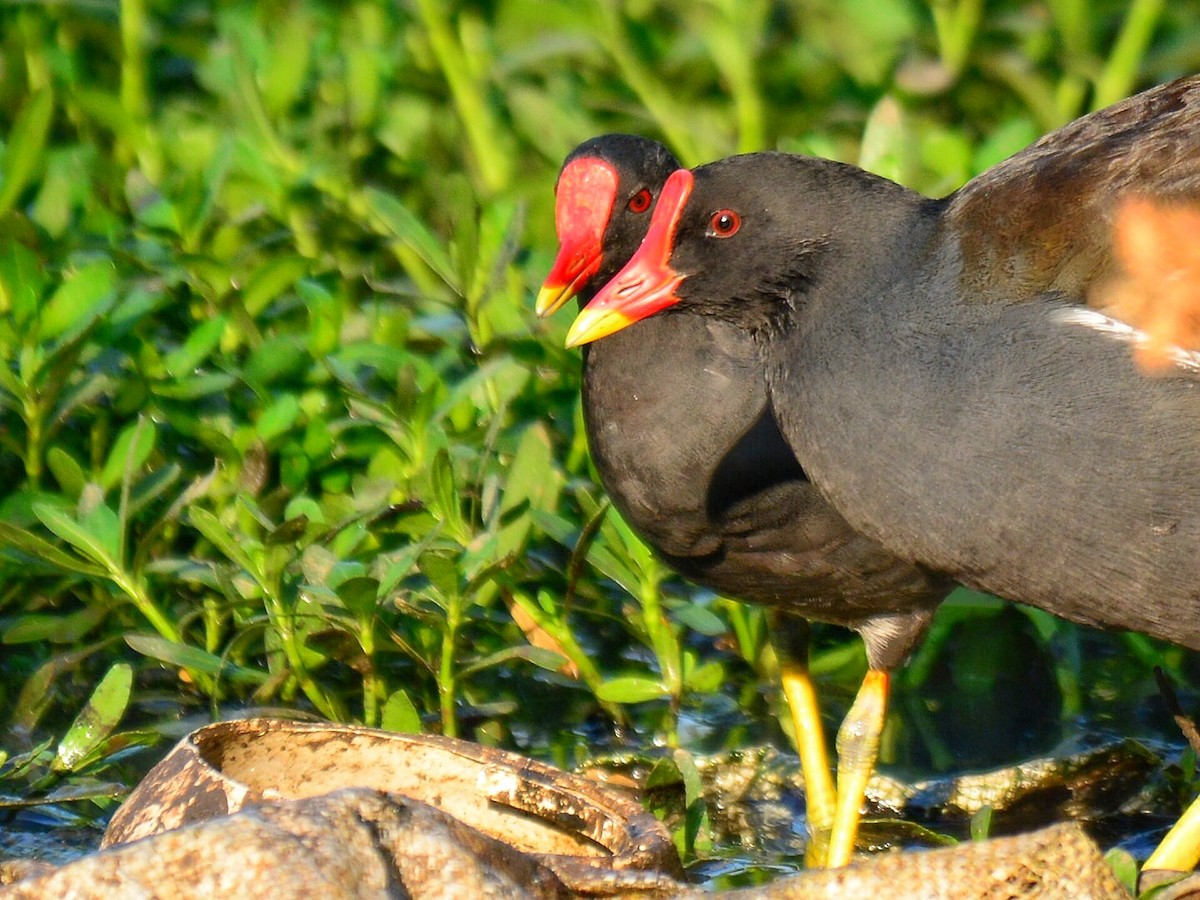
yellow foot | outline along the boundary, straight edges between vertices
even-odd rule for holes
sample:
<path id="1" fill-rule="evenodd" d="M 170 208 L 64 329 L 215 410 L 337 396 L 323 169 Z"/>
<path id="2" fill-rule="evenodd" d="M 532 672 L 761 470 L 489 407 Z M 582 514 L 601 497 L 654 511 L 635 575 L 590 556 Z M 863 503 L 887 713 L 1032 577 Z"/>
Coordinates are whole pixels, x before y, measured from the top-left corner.
<path id="1" fill-rule="evenodd" d="M 1143 871 L 1156 870 L 1166 870 L 1190 872 L 1200 864 L 1200 797 L 1198 797 L 1183 814 L 1143 866 Z"/>
<path id="2" fill-rule="evenodd" d="M 824 865 L 825 848 L 834 817 L 836 803 L 834 785 L 830 770 L 825 737 L 816 691 L 808 666 L 808 622 L 786 613 L 777 612 L 770 618 L 771 638 L 780 664 L 782 688 L 790 709 L 794 736 L 803 774 L 807 817 L 810 835 L 807 860 L 811 868 Z"/>
<path id="3" fill-rule="evenodd" d="M 875 769 L 886 711 L 889 687 L 889 672 L 872 668 L 866 675 L 851 709 L 839 730 L 837 739 L 838 771 L 835 812 L 826 863 L 830 869 L 849 864 L 854 847 L 867 784 Z"/>

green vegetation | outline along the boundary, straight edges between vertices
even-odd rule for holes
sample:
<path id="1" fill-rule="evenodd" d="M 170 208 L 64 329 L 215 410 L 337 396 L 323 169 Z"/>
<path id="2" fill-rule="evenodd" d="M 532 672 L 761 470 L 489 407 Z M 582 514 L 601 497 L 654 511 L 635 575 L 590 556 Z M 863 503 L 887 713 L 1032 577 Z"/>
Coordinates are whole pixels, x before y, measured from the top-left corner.
<path id="1" fill-rule="evenodd" d="M 554 254 L 552 189 L 559 162 L 575 142 L 604 131 L 634 131 L 665 140 L 688 164 L 768 146 L 852 160 L 930 193 L 944 193 L 1053 127 L 1135 90 L 1200 68 L 1200 3 L 848 0 L 665 0 L 659 3 L 594 0 L 196 2 L 77 0 L 0 7 L 0 719 L 5 729 L 0 789 L 41 798 L 65 783 L 108 809 L 117 790 L 102 774 L 140 747 L 213 715 L 272 705 L 394 729 L 429 730 L 512 746 L 566 765 L 613 741 L 613 723 L 635 725 L 641 742 L 677 743 L 681 715 L 692 722 L 694 750 L 741 743 L 770 734 L 773 668 L 762 613 L 688 587 L 658 564 L 606 504 L 590 470 L 578 412 L 578 358 L 561 347 L 569 316 L 538 323 L 531 300 Z M 1035 612 L 1004 614 L 985 598 L 959 597 L 903 679 L 886 756 L 917 768 L 952 768 L 960 758 L 936 731 L 936 684 L 952 663 L 957 697 L 985 697 L 1013 662 L 1046 688 L 1051 721 L 1116 714 L 1113 697 L 1151 697 L 1153 664 L 1182 675 L 1183 653 L 1139 638 L 1100 640 Z M 862 667 L 857 643 L 821 630 L 816 667 L 840 716 Z M 988 640 L 960 640 L 973 621 Z"/>

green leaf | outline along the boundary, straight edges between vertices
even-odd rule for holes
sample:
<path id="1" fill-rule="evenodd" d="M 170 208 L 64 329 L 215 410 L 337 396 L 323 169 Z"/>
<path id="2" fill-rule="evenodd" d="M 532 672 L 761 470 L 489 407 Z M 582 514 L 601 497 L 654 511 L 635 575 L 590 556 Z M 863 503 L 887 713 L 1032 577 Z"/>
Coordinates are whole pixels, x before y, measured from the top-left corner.
<path id="1" fill-rule="evenodd" d="M 0 309 L 10 314 L 18 325 L 23 327 L 32 317 L 46 288 L 46 278 L 40 257 L 23 244 L 10 239 L 0 242 Z"/>
<path id="2" fill-rule="evenodd" d="M 592 542 L 588 549 L 587 558 L 602 574 L 616 582 L 630 594 L 635 597 L 639 595 L 640 581 L 631 569 L 618 560 L 616 556 L 598 540 Z M 531 514 L 538 527 L 552 538 L 570 549 L 574 549 L 575 532 L 573 526 L 563 517 L 533 509 Z"/>
<path id="3" fill-rule="evenodd" d="M 46 457 L 47 465 L 65 495 L 75 498 L 79 497 L 87 481 L 83 468 L 68 452 L 59 447 L 50 447 Z"/>
<path id="4" fill-rule="evenodd" d="M 164 362 L 168 373 L 176 380 L 193 376 L 200 365 L 218 345 L 228 322 L 225 316 L 218 315 L 201 323 L 188 336 L 182 346 L 167 355 Z"/>
<path id="5" fill-rule="evenodd" d="M 103 577 L 107 575 L 106 571 L 65 552 L 36 534 L 5 522 L 0 522 L 0 543 L 5 544 L 61 570 L 91 577 Z"/>
<path id="6" fill-rule="evenodd" d="M 223 523 L 207 510 L 194 506 L 187 512 L 194 527 L 229 560 L 259 580 L 261 574 L 258 567 Z"/>
<path id="7" fill-rule="evenodd" d="M 78 516 L 76 521 L 102 544 L 110 557 L 121 563 L 121 540 L 122 524 L 116 511 L 101 501 L 89 507 Z M 89 491 L 85 489 L 81 502 L 81 506 L 87 503 Z M 98 494 L 93 485 L 93 491 Z"/>
<path id="8" fill-rule="evenodd" d="M 226 392 L 237 382 L 237 378 L 227 373 L 214 372 L 183 379 L 177 382 L 155 385 L 153 390 L 156 395 L 169 399 L 184 400 L 194 400 Z"/>
<path id="9" fill-rule="evenodd" d="M 285 256 L 272 257 L 251 275 L 244 289 L 242 299 L 247 312 L 256 317 L 275 299 L 307 273 L 312 265 L 310 261 L 300 256 Z"/>
<path id="10" fill-rule="evenodd" d="M 682 749 L 676 749 L 673 753 L 673 758 L 683 779 L 685 791 L 686 817 L 684 842 L 689 854 L 710 849 L 713 841 L 712 829 L 708 814 L 708 807 L 704 798 L 702 777 L 691 754 Z"/>
<path id="11" fill-rule="evenodd" d="M 1016 116 L 989 130 L 987 138 L 978 146 L 974 155 L 973 166 L 976 172 L 982 172 L 999 162 L 1009 157 L 1030 144 L 1039 137 L 1039 131 L 1033 120 L 1026 116 Z"/>
<path id="12" fill-rule="evenodd" d="M 459 575 L 456 558 L 447 553 L 436 551 L 430 551 L 422 554 L 418 561 L 418 569 L 427 577 L 444 600 L 449 601 L 457 600 L 460 593 Z"/>
<path id="13" fill-rule="evenodd" d="M 648 791 L 664 788 L 672 788 L 683 783 L 683 774 L 680 769 L 677 760 L 673 757 L 664 757 L 657 760 L 652 767 L 644 782 L 644 789 Z"/>
<path id="14" fill-rule="evenodd" d="M 379 581 L 373 577 L 360 576 L 349 578 L 337 585 L 336 593 L 351 613 L 360 618 L 369 618 L 377 611 L 379 604 Z"/>
<path id="15" fill-rule="evenodd" d="M 119 572 L 121 567 L 113 554 L 115 546 L 110 543 L 112 535 L 106 532 L 97 534 L 80 522 L 75 520 L 61 510 L 46 503 L 36 503 L 33 508 L 34 513 L 48 529 L 91 560 L 101 565 L 111 574 Z"/>
<path id="16" fill-rule="evenodd" d="M 265 340 L 254 351 L 246 362 L 242 373 L 247 383 L 262 393 L 261 386 L 282 382 L 290 383 L 305 377 L 313 362 L 302 337 L 294 334 L 285 334 Z"/>
<path id="17" fill-rule="evenodd" d="M 518 552 L 523 548 L 533 524 L 533 517 L 527 512 L 510 515 L 525 503 L 532 509 L 551 511 L 556 508 L 564 477 L 554 460 L 550 434 L 544 423 L 537 423 L 525 429 L 508 470 L 500 512 L 502 524 L 497 540 L 495 554 L 501 558 Z"/>
<path id="18" fill-rule="evenodd" d="M 137 222 L 150 229 L 165 231 L 177 235 L 181 227 L 181 219 L 178 208 L 161 191 L 158 186 L 151 182 L 140 169 L 130 169 L 127 174 L 125 180 L 126 201 Z"/>
<path id="19" fill-rule="evenodd" d="M 224 678 L 236 683 L 254 685 L 265 683 L 269 677 L 267 673 L 228 662 L 219 657 L 198 648 L 169 641 L 159 636 L 139 633 L 125 635 L 125 642 L 133 650 L 143 655 L 180 668 Z"/>
<path id="20" fill-rule="evenodd" d="M 157 430 L 151 422 L 143 417 L 140 417 L 123 428 L 112 446 L 98 480 L 106 492 L 123 481 L 127 466 L 132 473 L 137 473 L 147 461 L 155 446 L 157 438 Z"/>
<path id="21" fill-rule="evenodd" d="M 868 117 L 861 142 L 859 166 L 865 170 L 904 184 L 914 167 L 916 147 L 907 125 L 904 108 L 896 98 L 889 94 L 880 99 Z"/>
<path id="22" fill-rule="evenodd" d="M 300 515 L 285 521 L 267 533 L 263 545 L 270 547 L 284 545 L 294 545 L 306 532 L 309 522 L 307 516 Z"/>
<path id="23" fill-rule="evenodd" d="M 37 798 L 37 802 L 51 804 L 74 802 L 85 800 L 115 800 L 126 796 L 129 790 L 127 785 L 115 782 L 106 782 L 94 783 L 89 780 L 78 783 L 70 782 L 60 785 L 41 798 Z M 108 755 L 105 751 L 114 738 L 123 738 L 125 735 L 114 735 L 99 744 L 88 757 L 93 757 L 97 755 L 95 751 L 101 751 L 100 756 Z M 159 737 L 156 733 L 148 732 L 138 745 L 149 746 L 156 742 Z M 124 749 L 129 745 L 122 739 L 120 749 Z M 89 760 L 85 757 L 84 764 Z"/>
<path id="24" fill-rule="evenodd" d="M 114 286 L 115 272 L 112 262 L 106 259 L 82 267 L 61 284 L 48 300 L 42 310 L 40 318 L 40 335 L 46 341 L 81 327 L 110 308 L 115 300 Z"/>
<path id="25" fill-rule="evenodd" d="M 0 215 L 12 208 L 40 165 L 54 109 L 54 99 L 50 89 L 44 88 L 34 93 L 25 103 L 17 114 L 8 138 L 7 146 L 0 169 L 3 173 L 3 182 L 0 186 Z"/>
<path id="26" fill-rule="evenodd" d="M 460 672 L 460 677 L 465 677 L 494 666 L 514 660 L 524 660 L 547 671 L 557 671 L 568 661 L 562 655 L 546 649 L 527 645 L 522 645 L 503 649 L 467 665 Z"/>
<path id="27" fill-rule="evenodd" d="M 264 443 L 269 443 L 274 439 L 290 430 L 297 422 L 301 411 L 299 403 L 294 394 L 288 393 L 282 395 L 266 408 L 260 415 L 256 424 L 256 433 Z"/>
<path id="28" fill-rule="evenodd" d="M 622 676 L 605 681 L 597 692 L 598 699 L 609 702 L 624 703 L 637 703 L 666 698 L 670 695 L 668 689 L 658 680 L 641 676 Z"/>
<path id="29" fill-rule="evenodd" d="M 1105 854 L 1104 859 L 1119 881 L 1129 892 L 1131 896 L 1136 896 L 1139 871 L 1137 861 L 1129 851 L 1115 846 Z"/>
<path id="30" fill-rule="evenodd" d="M 385 730 L 400 733 L 421 734 L 421 722 L 420 715 L 406 691 L 400 689 L 391 694 L 383 706 L 381 717 L 381 727 Z"/>
<path id="31" fill-rule="evenodd" d="M 111 667 L 94 690 L 86 705 L 76 718 L 59 745 L 53 767 L 59 770 L 71 771 L 116 728 L 125 712 L 130 698 L 133 678 L 133 668 L 127 663 L 117 663 Z"/>
<path id="32" fill-rule="evenodd" d="M 438 238 L 396 197 L 373 188 L 364 191 L 368 209 L 385 231 L 394 236 L 411 249 L 452 289 L 459 291 L 459 278 L 449 257 Z"/>
<path id="33" fill-rule="evenodd" d="M 28 614 L 20 616 L 3 634 L 3 643 L 8 645 L 25 643 L 44 642 L 68 645 L 76 644 L 85 638 L 92 629 L 107 617 L 109 611 L 102 604 L 91 604 L 73 613 L 64 615 L 42 614 Z"/>
<path id="34" fill-rule="evenodd" d="M 264 105 L 274 115 L 284 114 L 287 109 L 303 97 L 312 56 L 320 45 L 320 34 L 315 26 L 313 12 L 305 5 L 298 5 L 272 23 L 269 50 L 265 66 L 261 61 L 257 67 Z M 351 56 L 347 55 L 344 63 L 349 64 Z"/>
<path id="35" fill-rule="evenodd" d="M 990 804 L 986 804 L 970 817 L 970 833 L 972 841 L 983 841 L 987 839 L 990 833 L 993 815 L 993 808 Z"/>
<path id="36" fill-rule="evenodd" d="M 24 753 L 15 755 L 8 760 L 4 774 L 6 779 L 13 780 L 25 777 L 34 767 L 38 765 L 53 743 L 53 738 L 48 738 Z M 14 714 L 13 722 L 19 721 Z"/>
<path id="37" fill-rule="evenodd" d="M 176 461 L 149 473 L 134 484 L 129 495 L 129 506 L 127 512 L 128 517 L 133 517 L 139 511 L 172 487 L 182 474 L 182 468 Z"/>
<path id="38" fill-rule="evenodd" d="M 671 618 L 677 622 L 700 634 L 710 637 L 714 637 L 723 634 L 728 630 L 725 622 L 708 608 L 697 603 L 685 603 L 671 611 Z"/>
<path id="39" fill-rule="evenodd" d="M 339 350 L 344 309 L 345 305 L 340 297 L 335 297 L 320 284 L 312 280 L 301 280 L 297 286 L 297 290 L 308 312 L 309 319 L 308 350 L 313 358 L 318 359 Z"/>
<path id="40" fill-rule="evenodd" d="M 453 468 L 448 451 L 443 447 L 436 453 L 430 473 L 432 495 L 429 501 L 430 510 L 445 523 L 451 536 L 463 543 L 468 537 L 462 515 Z"/>
<path id="41" fill-rule="evenodd" d="M 717 660 L 711 660 L 688 671 L 685 680 L 686 685 L 690 690 L 703 694 L 709 694 L 718 691 L 727 678 L 724 666 Z"/>

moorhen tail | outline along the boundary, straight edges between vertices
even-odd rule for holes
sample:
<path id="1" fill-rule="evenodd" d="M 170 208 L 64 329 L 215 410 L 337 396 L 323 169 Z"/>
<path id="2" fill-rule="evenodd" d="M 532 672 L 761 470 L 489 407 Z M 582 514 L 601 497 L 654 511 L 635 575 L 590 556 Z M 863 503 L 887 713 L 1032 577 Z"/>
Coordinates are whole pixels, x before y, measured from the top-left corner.
<path id="1" fill-rule="evenodd" d="M 848 526 L 807 479 L 778 428 L 768 402 L 766 380 L 753 338 L 735 325 L 706 315 L 683 313 L 649 320 L 584 350 L 583 414 L 594 464 L 616 508 L 667 564 L 688 578 L 734 598 L 772 607 L 772 637 L 778 649 L 805 779 L 809 820 L 814 832 L 830 827 L 835 799 L 815 697 L 808 678 L 805 641 L 796 639 L 801 616 L 851 626 L 866 635 L 871 667 L 883 671 L 899 663 L 924 630 L 933 609 L 953 586 L 950 580 L 900 560 Z M 608 135 L 585 142 L 566 158 L 556 189 L 556 222 L 561 248 L 538 299 L 538 313 L 548 315 L 574 295 L 585 302 L 631 257 L 649 226 L 650 208 L 677 162 L 656 142 L 624 135 Z"/>
<path id="2" fill-rule="evenodd" d="M 584 343 L 667 307 L 735 325 L 758 344 L 779 425 L 806 472 L 850 524 L 900 557 L 950 575 L 958 581 L 1086 624 L 1137 630 L 1198 650 L 1200 642 L 1200 357 L 1180 350 L 1167 374 L 1150 378 L 1135 366 L 1129 346 L 1143 342 L 1136 329 L 1087 305 L 1088 298 L 1115 274 L 1111 225 L 1121 200 L 1133 197 L 1168 203 L 1200 203 L 1200 76 L 1157 88 L 1067 125 L 973 180 L 947 199 L 931 200 L 848 165 L 781 154 L 747 154 L 672 175 L 664 187 L 650 230 L 634 258 L 581 313 L 569 335 L 569 345 Z M 1146 865 L 1192 868 L 1200 843 L 1193 831 L 1194 853 L 1164 845 Z"/>

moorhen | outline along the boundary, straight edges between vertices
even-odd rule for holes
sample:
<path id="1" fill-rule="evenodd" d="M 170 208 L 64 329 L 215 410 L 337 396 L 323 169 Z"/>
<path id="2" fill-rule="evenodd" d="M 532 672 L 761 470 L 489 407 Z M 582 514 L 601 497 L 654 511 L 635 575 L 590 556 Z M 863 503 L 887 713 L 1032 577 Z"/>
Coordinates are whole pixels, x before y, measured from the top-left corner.
<path id="1" fill-rule="evenodd" d="M 924 631 L 933 609 L 953 586 L 950 580 L 904 562 L 849 527 L 806 478 L 775 422 L 754 340 L 741 328 L 710 316 L 681 314 L 647 321 L 584 351 L 583 409 L 590 450 L 604 487 L 625 519 L 676 572 L 726 595 L 772 608 L 771 635 L 778 650 L 805 781 L 809 823 L 818 840 L 814 861 L 834 816 L 834 794 L 815 697 L 807 671 L 804 617 L 846 625 L 864 634 L 871 668 L 883 672 L 898 664 Z M 606 135 L 583 143 L 566 158 L 556 186 L 556 225 L 561 248 L 537 300 L 538 315 L 549 315 L 574 295 L 586 302 L 630 258 L 649 226 L 650 208 L 677 161 L 658 143 L 629 135 Z"/>
<path id="2" fill-rule="evenodd" d="M 568 336 L 569 347 L 589 342 L 665 308 L 735 325 L 758 344 L 779 425 L 805 471 L 850 524 L 897 555 L 970 585 L 1085 624 L 1137 630 L 1197 650 L 1200 642 L 1200 357 L 1180 351 L 1169 372 L 1153 378 L 1138 370 L 1128 345 L 1142 342 L 1135 329 L 1085 304 L 1090 293 L 1115 274 L 1110 225 L 1120 200 L 1134 196 L 1167 203 L 1200 203 L 1200 75 L 1159 87 L 1075 121 L 979 176 L 947 198 L 934 201 L 849 165 L 776 153 L 751 154 L 672 174 L 663 189 L 649 232 L 631 262 L 581 311 Z M 1192 868 L 1200 851 L 1200 800 L 1147 863 L 1152 868 Z"/>

